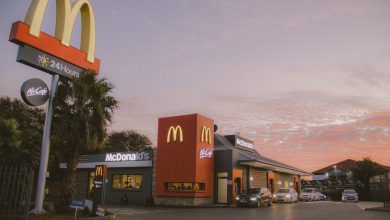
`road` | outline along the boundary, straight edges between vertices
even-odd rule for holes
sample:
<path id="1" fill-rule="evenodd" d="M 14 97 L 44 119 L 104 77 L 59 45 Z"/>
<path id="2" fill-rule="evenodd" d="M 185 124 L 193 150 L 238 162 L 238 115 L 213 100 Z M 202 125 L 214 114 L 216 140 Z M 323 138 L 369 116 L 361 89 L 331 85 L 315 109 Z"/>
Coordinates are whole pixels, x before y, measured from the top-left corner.
<path id="1" fill-rule="evenodd" d="M 310 202 L 294 204 L 275 204 L 271 207 L 251 208 L 162 208 L 156 207 L 146 208 L 142 207 L 122 208 L 111 208 L 109 210 L 117 214 L 117 219 L 121 220 L 130 219 L 134 220 L 138 219 L 153 220 L 168 220 L 179 219 L 183 220 L 216 219 L 232 220 L 243 219 L 249 219 L 286 220 L 313 220 L 311 219 L 320 220 L 353 220 L 390 220 L 390 212 L 386 212 L 366 211 L 362 209 L 362 205 L 353 203 L 346 203 L 325 201 L 323 202 Z"/>

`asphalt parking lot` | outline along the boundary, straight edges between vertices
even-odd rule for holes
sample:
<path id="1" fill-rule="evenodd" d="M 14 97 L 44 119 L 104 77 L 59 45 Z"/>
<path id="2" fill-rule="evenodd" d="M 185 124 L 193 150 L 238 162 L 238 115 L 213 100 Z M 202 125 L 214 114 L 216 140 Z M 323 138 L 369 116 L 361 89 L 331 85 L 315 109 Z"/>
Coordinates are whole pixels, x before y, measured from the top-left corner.
<path id="1" fill-rule="evenodd" d="M 117 219 L 123 220 L 126 219 L 148 219 L 152 220 L 175 219 L 192 219 L 196 220 L 203 219 L 222 219 L 226 220 L 231 219 L 248 219 L 291 220 L 314 219 L 318 220 L 327 219 L 336 220 L 338 219 L 343 220 L 347 219 L 362 220 L 390 220 L 390 212 L 365 211 L 363 203 L 344 203 L 338 202 L 325 201 L 321 202 L 302 202 L 295 204 L 274 204 L 270 207 L 252 208 L 173 208 L 168 208 L 152 207 L 148 208 L 142 207 L 130 207 L 132 208 L 114 207 L 108 209 L 117 214 Z"/>

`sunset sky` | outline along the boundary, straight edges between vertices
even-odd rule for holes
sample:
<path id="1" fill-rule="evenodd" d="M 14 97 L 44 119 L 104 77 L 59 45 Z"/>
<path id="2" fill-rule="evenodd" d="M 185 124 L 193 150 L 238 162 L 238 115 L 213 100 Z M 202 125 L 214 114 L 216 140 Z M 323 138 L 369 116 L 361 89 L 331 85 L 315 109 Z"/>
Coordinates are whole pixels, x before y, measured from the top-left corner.
<path id="1" fill-rule="evenodd" d="M 120 101 L 120 107 L 115 113 L 114 122 L 110 129 L 116 131 L 132 129 L 147 135 L 156 143 L 158 117 L 195 113 L 199 113 L 214 119 L 219 128 L 218 133 L 231 134 L 238 132 L 243 136 L 254 140 L 256 148 L 262 155 L 308 171 L 312 171 L 349 158 L 358 160 L 368 156 L 380 163 L 390 166 L 390 0 L 207 0 L 203 1 L 189 0 L 103 0 L 92 0 L 97 24 L 97 57 L 101 59 L 101 77 L 106 77 L 115 87 L 114 96 Z M 1 0 L 0 5 L 0 60 L 1 66 L 0 95 L 20 98 L 19 92 L 21 84 L 29 78 L 38 77 L 50 83 L 50 75 L 16 62 L 17 45 L 8 42 L 10 26 L 14 21 L 23 20 L 29 6 L 29 0 Z M 55 24 L 55 1 L 50 0 L 42 31 L 53 35 Z M 80 25 L 78 20 L 72 40 L 74 46 L 79 46 Z"/>

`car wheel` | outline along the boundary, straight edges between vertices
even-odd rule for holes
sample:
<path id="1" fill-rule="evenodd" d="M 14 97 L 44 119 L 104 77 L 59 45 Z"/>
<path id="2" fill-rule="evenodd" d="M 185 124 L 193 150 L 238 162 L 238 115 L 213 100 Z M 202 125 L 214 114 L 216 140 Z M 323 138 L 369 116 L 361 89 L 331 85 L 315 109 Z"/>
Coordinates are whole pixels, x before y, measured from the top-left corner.
<path id="1" fill-rule="evenodd" d="M 260 208 L 261 206 L 261 201 L 259 199 L 257 202 L 257 208 Z"/>

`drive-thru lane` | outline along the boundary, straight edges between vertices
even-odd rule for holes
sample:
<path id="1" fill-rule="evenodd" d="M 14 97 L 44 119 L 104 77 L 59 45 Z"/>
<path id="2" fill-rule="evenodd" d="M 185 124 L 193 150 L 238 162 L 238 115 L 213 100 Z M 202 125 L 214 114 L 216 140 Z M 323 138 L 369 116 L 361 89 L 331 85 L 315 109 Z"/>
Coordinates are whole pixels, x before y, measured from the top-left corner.
<path id="1" fill-rule="evenodd" d="M 390 212 L 385 212 L 365 211 L 355 203 L 351 203 L 331 202 L 326 201 L 322 202 L 306 202 L 294 204 L 275 204 L 271 207 L 251 208 L 167 208 L 153 207 L 149 208 L 139 207 L 125 208 L 121 207 L 117 208 L 110 208 L 109 210 L 117 214 L 117 219 L 123 220 L 126 219 L 148 219 L 152 220 L 175 219 L 192 219 L 196 220 L 203 219 L 222 219 L 226 220 L 231 219 L 266 219 L 275 220 L 284 219 L 295 220 L 310 219 L 323 220 L 327 219 L 336 220 L 338 219 L 343 220 L 345 219 L 364 220 L 368 219 L 373 220 L 386 220 L 390 219 Z"/>

